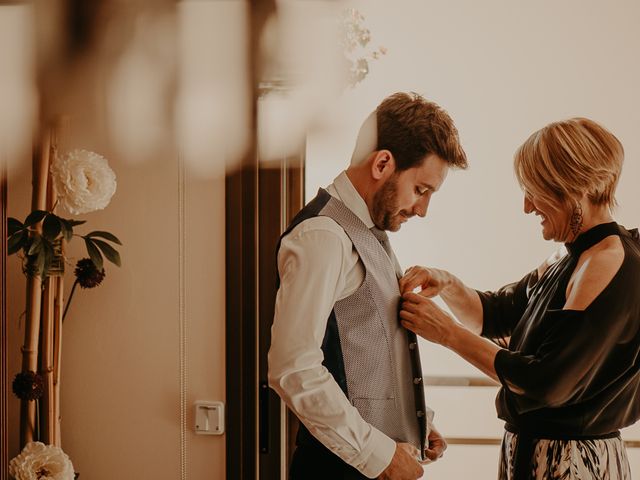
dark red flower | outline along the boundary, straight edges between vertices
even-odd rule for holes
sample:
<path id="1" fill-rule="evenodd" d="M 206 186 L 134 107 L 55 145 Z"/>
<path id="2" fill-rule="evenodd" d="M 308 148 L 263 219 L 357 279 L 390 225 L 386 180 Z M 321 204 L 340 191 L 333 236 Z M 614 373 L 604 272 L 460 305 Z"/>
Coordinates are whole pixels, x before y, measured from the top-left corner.
<path id="1" fill-rule="evenodd" d="M 78 261 L 74 272 L 79 284 L 83 288 L 93 288 L 100 285 L 105 276 L 105 272 L 104 268 L 98 270 L 92 260 L 88 258 L 85 258 Z"/>
<path id="2" fill-rule="evenodd" d="M 45 384 L 44 379 L 41 375 L 29 370 L 28 372 L 22 372 L 17 374 L 14 379 L 12 384 L 12 388 L 15 395 L 22 400 L 35 400 L 41 397 L 44 393 Z"/>

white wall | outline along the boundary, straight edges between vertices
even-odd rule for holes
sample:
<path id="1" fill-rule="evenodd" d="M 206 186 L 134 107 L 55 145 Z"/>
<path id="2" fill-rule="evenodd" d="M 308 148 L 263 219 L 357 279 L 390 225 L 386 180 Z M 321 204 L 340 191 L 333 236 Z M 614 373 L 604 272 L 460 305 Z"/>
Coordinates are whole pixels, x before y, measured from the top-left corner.
<path id="1" fill-rule="evenodd" d="M 522 213 L 522 194 L 512 172 L 512 153 L 531 133 L 552 121 L 575 116 L 588 116 L 605 125 L 621 139 L 627 155 L 618 193 L 619 207 L 616 220 L 631 228 L 640 225 L 640 137 L 636 134 L 640 121 L 640 67 L 636 61 L 640 48 L 640 32 L 637 28 L 640 6 L 637 2 L 584 0 L 522 2 L 458 0 L 444 1 L 354 2 L 365 18 L 365 25 L 371 30 L 372 46 L 384 45 L 388 55 L 370 63 L 371 71 L 366 80 L 324 110 L 320 128 L 309 137 L 307 156 L 307 198 L 313 197 L 318 187 L 327 185 L 348 163 L 360 122 L 385 96 L 396 91 L 417 91 L 447 109 L 456 123 L 471 166 L 467 172 L 451 172 L 441 191 L 434 195 L 426 221 L 411 221 L 391 238 L 402 266 L 420 264 L 448 268 L 476 288 L 492 289 L 520 278 L 558 247 L 542 239 L 537 218 Z M 434 407 L 441 430 L 447 435 L 498 435 L 501 425 L 494 418 L 492 389 L 480 389 L 472 394 L 459 389 L 432 388 L 426 395 Z M 453 446 L 443 461 L 428 468 L 429 479 L 462 478 L 463 473 L 479 478 L 494 478 L 497 448 L 472 449 Z M 442 348 L 422 344 L 424 370 L 429 375 L 474 374 L 478 372 Z M 640 471 L 640 449 L 629 450 L 636 473 Z M 640 427 L 628 436 L 640 440 Z"/>

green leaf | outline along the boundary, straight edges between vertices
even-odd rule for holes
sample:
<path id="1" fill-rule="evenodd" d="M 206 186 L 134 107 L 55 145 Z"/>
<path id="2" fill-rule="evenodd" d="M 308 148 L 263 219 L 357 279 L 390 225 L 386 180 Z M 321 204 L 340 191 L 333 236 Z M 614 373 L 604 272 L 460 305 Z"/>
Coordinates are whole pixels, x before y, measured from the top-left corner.
<path id="1" fill-rule="evenodd" d="M 87 234 L 86 237 L 97 237 L 106 239 L 119 245 L 122 245 L 121 241 L 114 235 L 108 232 L 104 231 L 94 231 Z"/>
<path id="2" fill-rule="evenodd" d="M 119 253 L 110 245 L 102 240 L 92 239 L 96 246 L 100 249 L 107 259 L 116 265 L 121 267 L 121 261 Z"/>
<path id="3" fill-rule="evenodd" d="M 7 219 L 8 231 L 8 237 L 10 237 L 16 233 L 20 230 L 24 229 L 24 225 L 19 221 L 14 218 L 10 217 Z"/>
<path id="4" fill-rule="evenodd" d="M 23 245 L 28 235 L 26 231 L 21 231 L 9 237 L 7 244 L 8 248 L 7 255 L 11 255 L 15 253 L 25 246 Z"/>
<path id="5" fill-rule="evenodd" d="M 60 218 L 59 219 L 62 227 L 62 231 L 64 238 L 67 242 L 71 242 L 73 235 L 73 226 L 68 222 L 70 221 Z"/>
<path id="6" fill-rule="evenodd" d="M 28 250 L 27 255 L 34 255 L 39 252 L 42 251 L 42 237 L 39 235 L 35 235 Z"/>
<path id="7" fill-rule="evenodd" d="M 89 238 L 85 238 L 85 242 L 88 254 L 97 269 L 100 270 L 103 268 L 103 259 L 102 255 L 99 250 L 96 246 L 93 240 Z"/>
<path id="8" fill-rule="evenodd" d="M 24 225 L 25 227 L 29 227 L 34 225 L 42 220 L 49 212 L 41 210 L 35 210 L 29 214 L 25 220 Z"/>
<path id="9" fill-rule="evenodd" d="M 66 220 L 72 227 L 75 226 L 83 224 L 87 222 L 83 220 L 78 220 L 66 219 Z"/>
<path id="10" fill-rule="evenodd" d="M 50 214 L 44 218 L 43 227 L 43 237 L 50 241 L 52 241 L 60 234 L 62 227 L 61 223 L 59 219 L 56 215 Z"/>

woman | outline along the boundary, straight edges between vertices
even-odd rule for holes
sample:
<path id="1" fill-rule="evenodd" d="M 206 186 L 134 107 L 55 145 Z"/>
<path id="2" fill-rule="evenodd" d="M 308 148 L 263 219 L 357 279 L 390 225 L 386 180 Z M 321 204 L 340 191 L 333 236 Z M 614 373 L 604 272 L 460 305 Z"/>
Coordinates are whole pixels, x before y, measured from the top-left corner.
<path id="1" fill-rule="evenodd" d="M 449 348 L 502 384 L 496 401 L 498 416 L 506 422 L 498 479 L 631 479 L 627 455 L 618 430 L 640 419 L 640 243 L 637 230 L 629 231 L 618 225 L 611 216 L 615 190 L 622 165 L 623 148 L 615 136 L 591 120 L 578 118 L 548 125 L 531 136 L 515 154 L 515 173 L 524 191 L 524 211 L 541 216 L 543 238 L 565 243 L 568 253 L 493 293 L 473 290 L 446 271 L 413 266 L 400 281 L 404 299 L 400 316 L 403 325 L 426 339 Z M 462 325 L 427 298 L 439 294 Z M 420 294 L 411 293 L 418 287 L 423 287 Z"/>

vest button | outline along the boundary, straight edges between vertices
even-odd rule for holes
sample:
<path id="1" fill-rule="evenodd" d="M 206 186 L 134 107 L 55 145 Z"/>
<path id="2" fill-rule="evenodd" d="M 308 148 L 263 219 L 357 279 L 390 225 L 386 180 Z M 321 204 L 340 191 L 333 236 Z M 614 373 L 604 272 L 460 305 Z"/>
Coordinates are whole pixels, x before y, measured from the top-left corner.
<path id="1" fill-rule="evenodd" d="M 414 350 L 415 349 L 417 345 L 416 342 L 413 342 L 409 343 L 409 348 L 410 350 Z"/>
<path id="2" fill-rule="evenodd" d="M 417 417 L 420 418 L 424 416 L 424 412 L 420 410 L 419 410 L 415 413 L 417 413 Z"/>
<path id="3" fill-rule="evenodd" d="M 421 377 L 417 377 L 413 379 L 413 383 L 416 385 L 420 384 L 422 382 L 422 378 Z"/>

